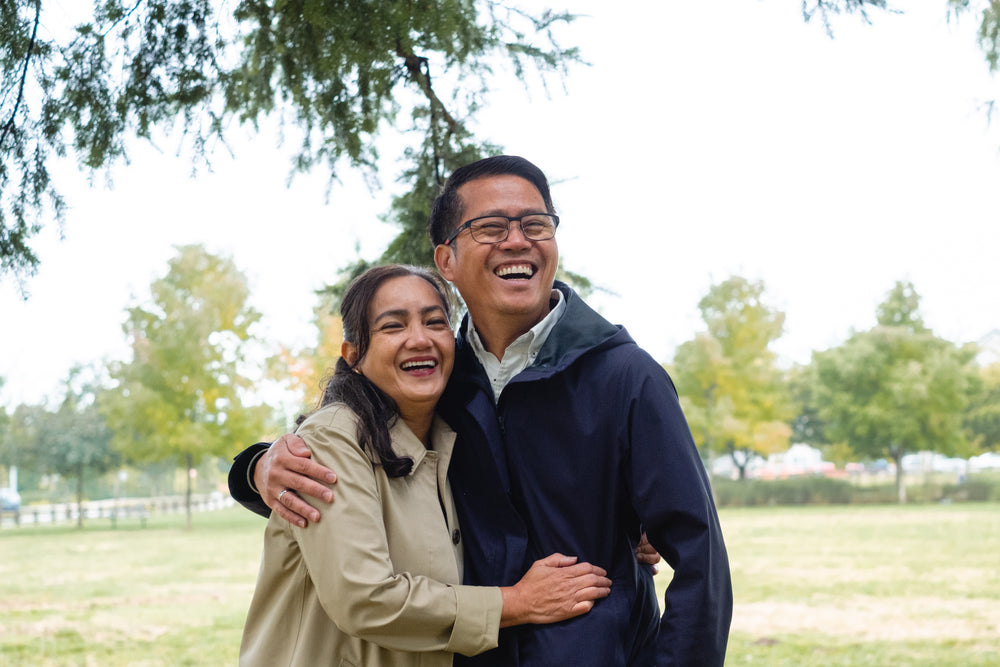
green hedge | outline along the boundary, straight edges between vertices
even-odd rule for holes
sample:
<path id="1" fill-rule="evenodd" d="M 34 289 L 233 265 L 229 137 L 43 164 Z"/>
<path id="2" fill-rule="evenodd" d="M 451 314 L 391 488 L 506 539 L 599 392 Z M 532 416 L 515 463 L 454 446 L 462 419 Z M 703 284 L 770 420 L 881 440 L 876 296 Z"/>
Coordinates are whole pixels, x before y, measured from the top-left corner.
<path id="1" fill-rule="evenodd" d="M 883 504 L 898 502 L 894 481 L 875 484 L 861 484 L 846 480 L 821 477 L 805 477 L 780 480 L 735 480 L 720 478 L 713 479 L 713 489 L 718 507 L 741 507 L 787 505 Z M 908 502 L 920 503 L 1000 501 L 1000 480 L 996 475 L 973 476 L 961 483 L 947 482 L 936 480 L 907 480 L 906 491 Z"/>

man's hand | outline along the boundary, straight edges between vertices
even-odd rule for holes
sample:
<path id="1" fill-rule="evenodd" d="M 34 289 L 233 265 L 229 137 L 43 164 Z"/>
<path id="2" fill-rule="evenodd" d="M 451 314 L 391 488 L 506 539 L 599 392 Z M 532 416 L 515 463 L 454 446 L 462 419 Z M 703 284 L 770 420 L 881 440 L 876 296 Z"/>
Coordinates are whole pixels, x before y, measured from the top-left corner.
<path id="1" fill-rule="evenodd" d="M 652 546 L 648 541 L 645 533 L 643 533 L 639 544 L 636 549 L 636 559 L 641 563 L 646 564 L 651 566 L 655 575 L 659 570 L 658 564 L 661 560 L 661 556 Z"/>
<path id="2" fill-rule="evenodd" d="M 324 482 L 331 484 L 336 482 L 336 474 L 329 469 L 311 460 L 309 451 L 302 438 L 294 434 L 286 434 L 272 444 L 257 462 L 254 471 L 254 482 L 265 504 L 287 521 L 301 527 L 307 527 L 308 521 L 319 522 L 320 512 L 299 497 L 298 492 L 330 504 L 334 498 L 333 492 Z"/>

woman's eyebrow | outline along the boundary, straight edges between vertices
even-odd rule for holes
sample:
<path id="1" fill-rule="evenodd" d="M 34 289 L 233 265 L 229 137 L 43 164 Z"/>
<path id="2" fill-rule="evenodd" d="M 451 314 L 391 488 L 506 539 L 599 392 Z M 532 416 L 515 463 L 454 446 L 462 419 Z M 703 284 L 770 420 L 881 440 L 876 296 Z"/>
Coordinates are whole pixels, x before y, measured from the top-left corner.
<path id="1" fill-rule="evenodd" d="M 391 317 L 405 317 L 409 312 L 405 309 L 391 309 L 378 314 L 375 316 L 374 321 L 376 323 L 383 319 Z"/>
<path id="2" fill-rule="evenodd" d="M 404 318 L 410 314 L 410 311 L 406 309 L 401 308 L 399 309 L 391 309 L 378 314 L 374 319 L 374 323 L 376 323 L 383 319 L 390 317 L 395 317 Z M 439 305 L 433 305 L 422 308 L 419 312 L 423 315 L 436 311 L 444 313 L 444 308 Z"/>

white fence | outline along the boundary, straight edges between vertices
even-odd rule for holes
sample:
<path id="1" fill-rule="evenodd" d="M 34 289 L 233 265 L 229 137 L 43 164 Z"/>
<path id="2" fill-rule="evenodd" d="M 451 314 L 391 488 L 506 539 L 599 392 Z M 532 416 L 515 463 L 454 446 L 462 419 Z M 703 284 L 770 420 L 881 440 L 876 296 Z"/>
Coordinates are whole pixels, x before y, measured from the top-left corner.
<path id="1" fill-rule="evenodd" d="M 144 498 L 121 498 L 83 501 L 84 521 L 107 520 L 114 526 L 119 521 L 138 521 L 144 526 L 147 519 L 152 513 L 179 513 L 185 511 L 185 496 L 179 495 Z M 0 516 L 0 527 L 7 528 L 74 523 L 78 522 L 80 507 L 75 503 L 59 503 L 55 504 L 35 504 L 21 507 L 18 511 L 4 511 Z M 231 506 L 235 503 L 228 494 L 215 492 L 208 494 L 192 494 L 191 507 L 193 512 L 213 511 Z"/>

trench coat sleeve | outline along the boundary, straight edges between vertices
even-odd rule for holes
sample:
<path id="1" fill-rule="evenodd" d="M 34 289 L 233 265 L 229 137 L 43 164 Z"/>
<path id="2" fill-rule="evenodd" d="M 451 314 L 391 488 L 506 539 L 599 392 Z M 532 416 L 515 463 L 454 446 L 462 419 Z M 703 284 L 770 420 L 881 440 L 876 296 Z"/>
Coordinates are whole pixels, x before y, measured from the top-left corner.
<path id="1" fill-rule="evenodd" d="M 630 379 L 639 390 L 634 394 L 628 411 L 631 448 L 630 473 L 634 504 L 650 542 L 675 571 L 666 591 L 658 641 L 658 665 L 697 665 L 701 667 L 723 666 L 731 621 L 733 600 L 729 562 L 707 474 L 682 412 L 676 391 L 669 377 L 650 357 L 647 362 L 636 364 L 632 370 L 644 369 Z"/>
<path id="2" fill-rule="evenodd" d="M 256 463 L 256 456 L 268 448 L 270 443 L 261 443 L 253 444 L 236 456 L 229 472 L 228 481 L 230 493 L 234 499 L 247 509 L 266 518 L 270 516 L 271 510 L 263 501 L 260 495 L 250 487 L 249 479 L 253 472 L 252 463 Z"/>
<path id="3" fill-rule="evenodd" d="M 394 570 L 389 551 L 375 467 L 353 436 L 353 421 L 350 429 L 340 429 L 316 420 L 304 423 L 299 430 L 316 461 L 338 471 L 337 502 L 322 507 L 323 520 L 304 529 L 287 524 L 298 543 L 321 605 L 333 622 L 345 632 L 387 648 L 408 651 L 447 651 L 471 655 L 497 647 L 502 601 L 499 587 L 449 585 L 429 578 Z M 414 530 L 422 530 L 420 516 L 414 516 Z M 438 515 L 433 529 L 441 529 L 442 515 Z"/>

